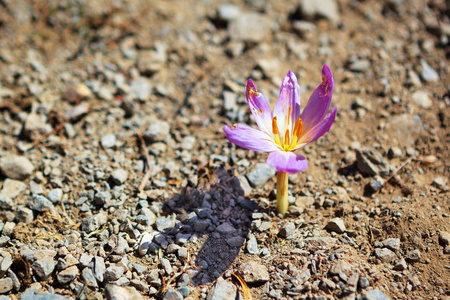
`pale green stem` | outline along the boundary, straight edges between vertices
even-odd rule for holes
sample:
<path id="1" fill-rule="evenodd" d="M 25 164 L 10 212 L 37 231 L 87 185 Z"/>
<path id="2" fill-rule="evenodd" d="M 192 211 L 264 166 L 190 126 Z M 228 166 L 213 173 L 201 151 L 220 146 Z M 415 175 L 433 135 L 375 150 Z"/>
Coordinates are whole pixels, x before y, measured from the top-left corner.
<path id="1" fill-rule="evenodd" d="M 284 218 L 284 216 L 287 212 L 289 203 L 288 202 L 288 173 L 284 172 L 278 172 L 277 175 L 277 187 L 276 185 L 277 193 L 277 203 L 276 205 L 277 209 L 277 213 L 282 214 Z"/>

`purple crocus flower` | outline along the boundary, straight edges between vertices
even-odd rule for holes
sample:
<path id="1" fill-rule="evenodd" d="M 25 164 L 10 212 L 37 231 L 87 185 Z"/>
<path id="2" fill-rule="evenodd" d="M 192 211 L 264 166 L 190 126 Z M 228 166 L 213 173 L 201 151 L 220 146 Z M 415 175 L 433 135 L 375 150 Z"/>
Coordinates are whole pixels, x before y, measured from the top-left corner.
<path id="1" fill-rule="evenodd" d="M 251 150 L 270 153 L 266 162 L 278 171 L 293 174 L 305 170 L 308 165 L 306 158 L 295 151 L 315 141 L 327 132 L 331 127 L 336 117 L 337 107 L 333 108 L 330 114 L 326 117 L 331 102 L 334 85 L 334 79 L 328 66 L 324 65 L 322 72 L 322 82 L 312 94 L 305 108 L 300 113 L 300 87 L 293 72 L 289 71 L 283 81 L 278 99 L 272 112 L 266 99 L 257 89 L 252 80 L 248 79 L 246 86 L 246 97 L 251 111 L 260 130 L 241 124 L 225 125 L 223 129 L 228 140 L 241 147 Z"/>

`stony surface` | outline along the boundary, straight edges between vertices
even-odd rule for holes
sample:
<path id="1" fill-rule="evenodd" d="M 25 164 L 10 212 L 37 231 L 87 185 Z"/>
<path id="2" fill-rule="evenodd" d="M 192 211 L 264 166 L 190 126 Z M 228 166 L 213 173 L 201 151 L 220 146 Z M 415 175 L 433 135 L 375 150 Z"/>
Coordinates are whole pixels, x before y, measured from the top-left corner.
<path id="1" fill-rule="evenodd" d="M 0 8 L 0 124 L 0 299 L 243 299 L 242 289 L 232 273 L 240 274 L 248 283 L 254 299 L 446 299 L 450 293 L 449 193 L 449 48 L 448 7 L 444 1 L 342 1 L 330 0 L 276 1 L 180 1 L 176 2 L 135 0 L 55 1 L 2 1 Z M 226 141 L 222 129 L 225 124 L 242 123 L 257 128 L 245 99 L 245 82 L 251 78 L 273 107 L 284 75 L 290 69 L 296 74 L 301 88 L 303 108 L 319 82 L 323 63 L 331 68 L 335 81 L 332 105 L 338 106 L 338 115 L 330 131 L 318 140 L 297 151 L 308 159 L 309 166 L 304 172 L 289 176 L 289 212 L 284 220 L 275 213 L 276 171 L 266 164 L 267 154 L 242 149 Z"/>

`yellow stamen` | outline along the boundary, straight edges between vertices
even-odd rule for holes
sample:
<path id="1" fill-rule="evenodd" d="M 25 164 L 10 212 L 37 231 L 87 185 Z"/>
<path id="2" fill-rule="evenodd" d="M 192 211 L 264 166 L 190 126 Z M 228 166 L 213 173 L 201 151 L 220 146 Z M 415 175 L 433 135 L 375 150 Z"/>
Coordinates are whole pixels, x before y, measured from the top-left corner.
<path id="1" fill-rule="evenodd" d="M 277 135 L 279 131 L 277 124 L 277 117 L 275 117 L 277 116 L 273 117 L 272 124 L 272 130 L 275 135 Z"/>
<path id="2" fill-rule="evenodd" d="M 303 123 L 300 117 L 296 122 L 294 126 L 293 132 L 293 136 L 300 138 L 303 132 Z"/>

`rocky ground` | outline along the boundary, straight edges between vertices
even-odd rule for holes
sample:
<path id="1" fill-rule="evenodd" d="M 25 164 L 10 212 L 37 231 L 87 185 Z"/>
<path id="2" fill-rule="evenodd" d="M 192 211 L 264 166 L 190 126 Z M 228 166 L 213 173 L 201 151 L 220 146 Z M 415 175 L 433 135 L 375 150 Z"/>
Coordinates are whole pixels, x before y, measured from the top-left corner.
<path id="1" fill-rule="evenodd" d="M 254 299 L 450 299 L 450 199 L 449 195 L 450 95 L 449 65 L 450 5 L 444 0 L 342 0 L 308 0 L 296 1 L 250 0 L 224 4 L 220 1 L 70 0 L 6 0 L 0 1 L 0 143 L 0 248 L 0 299 L 226 299 L 245 298 L 237 276 L 247 283 Z M 332 104 L 338 106 L 338 115 L 330 132 L 300 152 L 309 160 L 309 169 L 290 178 L 290 211 L 284 220 L 275 214 L 275 171 L 265 164 L 267 154 L 240 149 L 227 141 L 221 126 L 237 122 L 255 125 L 245 99 L 244 84 L 249 77 L 274 105 L 282 78 L 290 69 L 297 75 L 302 91 L 303 106 L 320 81 L 323 63 L 332 69 L 336 81 Z"/>

